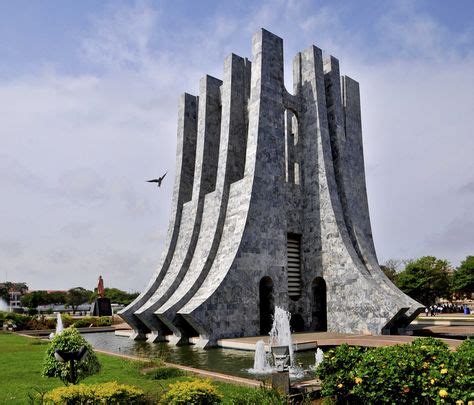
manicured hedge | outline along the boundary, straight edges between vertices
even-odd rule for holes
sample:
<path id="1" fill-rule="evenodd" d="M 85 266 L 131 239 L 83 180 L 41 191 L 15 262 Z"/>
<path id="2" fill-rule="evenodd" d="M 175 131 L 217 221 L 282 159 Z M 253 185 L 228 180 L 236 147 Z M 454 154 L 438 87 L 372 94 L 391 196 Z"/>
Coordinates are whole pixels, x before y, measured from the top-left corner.
<path id="1" fill-rule="evenodd" d="M 34 316 L 0 311 L 0 328 L 2 328 L 5 322 L 16 325 L 17 330 L 40 330 L 55 329 L 56 325 L 56 317 L 46 317 L 43 315 L 34 315 Z M 113 323 L 111 317 L 93 317 L 73 318 L 66 314 L 61 314 L 64 326 L 86 327 L 92 326 L 96 327 L 101 326 L 109 326 Z"/>

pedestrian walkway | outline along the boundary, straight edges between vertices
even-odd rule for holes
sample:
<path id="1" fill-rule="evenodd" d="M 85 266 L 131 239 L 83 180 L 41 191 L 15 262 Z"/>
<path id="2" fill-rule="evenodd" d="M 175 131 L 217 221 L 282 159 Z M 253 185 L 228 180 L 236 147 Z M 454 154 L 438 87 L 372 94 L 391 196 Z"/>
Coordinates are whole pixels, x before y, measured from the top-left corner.
<path id="1" fill-rule="evenodd" d="M 327 346 L 337 346 L 345 343 L 351 345 L 357 346 L 372 347 L 391 346 L 393 345 L 410 343 L 417 337 L 401 335 L 383 335 L 377 336 L 358 334 L 348 334 L 329 332 L 310 332 L 306 333 L 296 333 L 292 335 L 292 339 L 295 351 L 300 351 Z M 264 340 L 268 351 L 269 336 L 256 336 L 254 337 L 249 337 L 226 339 L 222 339 L 217 342 L 218 347 L 254 351 L 256 342 L 260 340 Z M 462 340 L 443 338 L 442 340 L 447 343 L 450 348 L 454 350 L 458 345 L 462 343 Z"/>

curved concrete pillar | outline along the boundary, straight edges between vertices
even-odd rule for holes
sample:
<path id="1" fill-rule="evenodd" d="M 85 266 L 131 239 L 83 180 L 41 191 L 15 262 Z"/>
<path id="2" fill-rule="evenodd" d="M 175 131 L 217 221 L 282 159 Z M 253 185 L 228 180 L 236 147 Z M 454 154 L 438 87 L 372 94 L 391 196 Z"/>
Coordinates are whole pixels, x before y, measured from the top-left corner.
<path id="1" fill-rule="evenodd" d="M 204 199 L 205 194 L 214 190 L 217 176 L 217 153 L 219 149 L 221 109 L 220 104 L 220 88 L 222 84 L 220 80 L 207 75 L 201 80 L 200 89 L 197 131 L 195 169 L 194 167 L 193 199 L 184 204 L 182 211 L 181 224 L 179 231 L 174 254 L 167 270 L 160 283 L 153 294 L 134 314 L 151 330 L 152 334 L 151 340 L 160 340 L 168 330 L 159 319 L 154 315 L 154 311 L 160 307 L 173 292 L 186 272 L 194 253 L 201 224 Z"/>
<path id="2" fill-rule="evenodd" d="M 198 101 L 197 97 L 187 94 L 182 94 L 179 103 L 176 159 L 175 180 L 173 192 L 171 216 L 167 235 L 160 263 L 146 288 L 132 303 L 118 313 L 134 330 L 133 339 L 143 339 L 150 330 L 140 319 L 136 317 L 135 312 L 153 295 L 166 273 L 174 255 L 180 229 L 183 205 L 187 201 L 191 200 L 192 196 L 196 150 Z"/>
<path id="3" fill-rule="evenodd" d="M 182 323 L 181 319 L 176 320 L 177 312 L 196 292 L 207 275 L 215 257 L 221 238 L 226 212 L 230 183 L 243 176 L 245 157 L 247 130 L 246 114 L 248 87 L 250 76 L 250 62 L 232 54 L 225 60 L 223 85 L 221 89 L 222 107 L 221 136 L 216 191 L 205 196 L 202 222 L 194 256 L 184 277 L 172 295 L 155 313 L 173 332 L 175 336 L 174 343 L 183 343 L 186 339 L 186 328 L 180 327 Z"/>

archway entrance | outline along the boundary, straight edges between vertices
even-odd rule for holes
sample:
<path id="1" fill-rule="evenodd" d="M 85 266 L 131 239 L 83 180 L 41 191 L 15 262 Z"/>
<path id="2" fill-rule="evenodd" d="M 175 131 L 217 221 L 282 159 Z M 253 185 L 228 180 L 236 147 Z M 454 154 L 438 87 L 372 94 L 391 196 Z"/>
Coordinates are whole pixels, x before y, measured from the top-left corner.
<path id="1" fill-rule="evenodd" d="M 259 287 L 259 299 L 260 321 L 260 335 L 267 335 L 270 331 L 272 326 L 274 311 L 273 284 L 271 277 L 264 277 L 260 280 Z"/>
<path id="2" fill-rule="evenodd" d="M 312 291 L 312 316 L 311 329 L 314 331 L 327 331 L 327 308 L 326 287 L 326 283 L 322 277 L 317 277 L 313 280 L 311 289 Z"/>

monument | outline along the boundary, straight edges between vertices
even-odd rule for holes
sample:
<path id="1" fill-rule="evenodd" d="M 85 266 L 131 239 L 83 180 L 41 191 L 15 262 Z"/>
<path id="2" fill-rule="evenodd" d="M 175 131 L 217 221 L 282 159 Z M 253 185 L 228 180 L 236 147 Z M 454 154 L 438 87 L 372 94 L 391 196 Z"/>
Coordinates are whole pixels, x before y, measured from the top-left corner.
<path id="1" fill-rule="evenodd" d="M 105 293 L 104 284 L 102 276 L 99 276 L 97 291 L 98 296 L 95 300 L 92 306 L 91 312 L 93 316 L 112 316 L 112 311 L 110 299 L 105 297 Z"/>
<path id="2" fill-rule="evenodd" d="M 288 92 L 284 85 L 283 39 L 261 28 L 253 37 L 253 61 L 232 54 L 225 58 L 223 80 L 206 75 L 200 82 L 199 96 L 185 94 L 180 98 L 176 166 L 172 210 L 167 239 L 160 263 L 147 288 L 119 314 L 135 331 L 133 339 L 148 337 L 149 341 L 166 340 L 176 344 L 187 343 L 191 337 L 200 346 L 212 346 L 221 338 L 268 334 L 274 309 L 276 305 L 290 310 L 293 331 L 327 331 L 377 334 L 392 333 L 405 326 L 421 311 L 421 305 L 402 293 L 385 276 L 379 267 L 372 237 L 366 192 L 358 83 L 347 76 L 339 76 L 339 61 L 332 56 L 323 59 L 321 49 L 312 46 L 296 55 L 293 62 L 293 92 Z"/>

